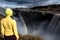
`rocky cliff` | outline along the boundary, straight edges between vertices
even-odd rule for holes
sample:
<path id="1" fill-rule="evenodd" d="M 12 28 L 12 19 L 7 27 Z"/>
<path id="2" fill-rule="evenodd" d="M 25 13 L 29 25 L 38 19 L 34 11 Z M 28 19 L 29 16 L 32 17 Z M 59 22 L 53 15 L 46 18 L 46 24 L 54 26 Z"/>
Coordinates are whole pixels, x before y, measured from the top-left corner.
<path id="1" fill-rule="evenodd" d="M 60 13 L 60 5 L 59 4 L 57 5 L 50 5 L 42 6 L 38 6 L 30 8 L 21 8 L 17 9 L 16 7 L 16 10 L 19 10 L 25 12 L 41 12 L 52 13 L 56 13 L 54 14 L 59 13 Z"/>

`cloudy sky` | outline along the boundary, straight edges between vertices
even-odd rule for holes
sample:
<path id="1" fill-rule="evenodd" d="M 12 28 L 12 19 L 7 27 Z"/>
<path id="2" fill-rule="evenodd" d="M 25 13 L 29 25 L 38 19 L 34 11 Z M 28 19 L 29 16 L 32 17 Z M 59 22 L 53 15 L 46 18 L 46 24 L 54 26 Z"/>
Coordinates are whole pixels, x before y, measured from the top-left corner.
<path id="1" fill-rule="evenodd" d="M 0 7 L 10 7 L 14 8 L 19 7 L 17 8 L 21 7 L 25 8 L 28 7 L 39 6 L 44 5 L 42 6 L 46 5 L 59 4 L 60 4 L 60 0 L 0 0 Z"/>

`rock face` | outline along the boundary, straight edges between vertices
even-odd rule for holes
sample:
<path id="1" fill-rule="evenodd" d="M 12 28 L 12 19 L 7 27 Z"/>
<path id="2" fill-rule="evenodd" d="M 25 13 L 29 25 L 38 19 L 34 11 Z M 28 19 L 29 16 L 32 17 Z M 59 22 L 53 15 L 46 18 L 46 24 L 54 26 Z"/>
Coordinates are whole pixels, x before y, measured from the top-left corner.
<path id="1" fill-rule="evenodd" d="M 56 12 L 60 12 L 60 5 L 48 5 L 46 6 L 39 6 L 31 8 L 33 10 L 44 11 L 49 11 Z"/>
<path id="2" fill-rule="evenodd" d="M 57 13 L 55 14 L 60 13 L 60 5 L 48 5 L 44 6 L 38 6 L 30 8 L 24 8 L 16 9 L 21 11 L 25 12 L 23 11 L 28 12 L 46 12 L 47 14 L 47 12 L 51 13 L 55 12 L 54 13 L 56 12 Z"/>
<path id="3" fill-rule="evenodd" d="M 60 11 L 60 5 L 49 5 L 45 6 L 37 6 L 30 9 L 36 10 L 35 9 L 37 10 L 44 11 Z"/>

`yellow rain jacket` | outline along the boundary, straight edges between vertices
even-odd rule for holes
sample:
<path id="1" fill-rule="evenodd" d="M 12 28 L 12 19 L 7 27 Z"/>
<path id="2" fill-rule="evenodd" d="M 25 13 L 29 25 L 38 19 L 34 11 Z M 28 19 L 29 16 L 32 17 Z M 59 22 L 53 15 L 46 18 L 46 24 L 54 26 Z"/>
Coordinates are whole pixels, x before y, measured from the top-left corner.
<path id="1" fill-rule="evenodd" d="M 4 35 L 8 36 L 15 35 L 17 39 L 19 38 L 17 30 L 16 21 L 11 18 L 12 17 L 7 16 L 7 17 L 1 20 L 1 32 L 4 38 Z"/>

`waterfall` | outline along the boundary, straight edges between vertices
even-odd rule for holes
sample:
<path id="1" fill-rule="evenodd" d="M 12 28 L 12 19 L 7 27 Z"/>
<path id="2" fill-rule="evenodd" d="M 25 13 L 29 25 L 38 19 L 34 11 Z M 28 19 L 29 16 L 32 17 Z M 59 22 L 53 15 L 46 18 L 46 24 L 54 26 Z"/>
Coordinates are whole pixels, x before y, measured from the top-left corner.
<path id="1" fill-rule="evenodd" d="M 55 31 L 58 27 L 57 25 L 58 25 L 59 20 L 60 16 L 58 15 L 54 15 L 50 23 L 49 24 L 48 28 L 47 29 L 48 32 L 50 33 L 54 33 Z"/>
<path id="2" fill-rule="evenodd" d="M 28 32 L 26 24 L 22 16 L 20 15 L 19 15 L 23 22 L 25 29 L 26 34 L 28 34 Z"/>

